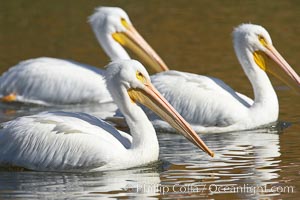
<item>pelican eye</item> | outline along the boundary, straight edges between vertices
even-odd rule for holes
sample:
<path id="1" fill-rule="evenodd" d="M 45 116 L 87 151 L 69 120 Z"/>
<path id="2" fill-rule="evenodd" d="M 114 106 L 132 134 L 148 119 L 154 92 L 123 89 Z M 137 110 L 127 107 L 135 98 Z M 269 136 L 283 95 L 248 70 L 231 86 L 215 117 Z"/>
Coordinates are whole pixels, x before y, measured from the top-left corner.
<path id="1" fill-rule="evenodd" d="M 129 27 L 129 25 L 127 21 L 123 18 L 121 18 L 121 23 L 127 30 Z"/>
<path id="2" fill-rule="evenodd" d="M 138 71 L 136 71 L 136 76 L 139 81 L 144 84 L 146 81 L 146 79 L 142 73 Z"/>
<path id="3" fill-rule="evenodd" d="M 267 46 L 267 42 L 265 38 L 261 35 L 259 35 L 258 38 L 259 41 L 263 46 Z"/>

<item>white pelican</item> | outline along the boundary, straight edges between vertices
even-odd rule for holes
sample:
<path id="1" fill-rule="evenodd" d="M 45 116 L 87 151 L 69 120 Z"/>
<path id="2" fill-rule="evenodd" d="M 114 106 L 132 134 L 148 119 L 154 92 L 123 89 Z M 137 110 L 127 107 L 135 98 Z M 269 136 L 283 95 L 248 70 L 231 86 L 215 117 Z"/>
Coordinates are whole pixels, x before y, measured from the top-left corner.
<path id="1" fill-rule="evenodd" d="M 126 119 L 128 125 L 130 129 L 131 136 L 115 129 L 105 122 L 87 114 L 80 113 L 58 112 L 46 112 L 35 115 L 23 117 L 2 124 L 0 131 L 0 165 L 17 166 L 32 170 L 49 171 L 63 171 L 84 170 L 93 171 L 126 168 L 142 165 L 157 160 L 159 153 L 159 145 L 155 131 L 151 123 L 141 108 L 137 106 L 136 102 L 142 103 L 154 111 L 161 117 L 170 123 L 172 127 L 179 131 L 188 139 L 204 151 L 213 157 L 213 152 L 209 149 L 188 124 L 159 93 L 151 84 L 149 75 L 143 66 L 139 62 L 132 60 L 122 60 L 109 63 L 107 70 L 107 82 L 109 91 Z"/>
<path id="2" fill-rule="evenodd" d="M 105 75 L 105 71 L 87 65 L 72 61 L 45 57 L 27 60 L 22 62 L 11 68 L 0 77 L 0 97 L 4 101 L 14 101 L 35 103 L 42 104 L 67 104 L 96 102 L 107 102 L 112 100 L 106 88 L 106 84 L 103 78 Z M 114 7 L 99 7 L 89 19 L 92 28 L 99 42 L 111 60 L 122 59 L 129 59 L 130 57 L 122 46 L 129 48 L 141 58 L 147 64 L 157 71 L 168 70 L 167 66 L 135 29 L 126 13 L 122 9 Z"/>
<path id="3" fill-rule="evenodd" d="M 222 81 L 216 78 L 176 71 L 172 71 L 162 72 L 151 77 L 152 83 L 170 103 L 192 126 L 196 131 L 203 132 L 222 132 L 251 129 L 274 122 L 278 119 L 279 106 L 277 96 L 267 75 L 266 72 L 273 74 L 284 81 L 290 86 L 295 85 L 296 90 L 299 90 L 300 78 L 274 47 L 269 34 L 264 28 L 258 25 L 246 24 L 242 24 L 233 30 L 233 38 L 234 48 L 238 59 L 253 87 L 255 99 L 253 100 L 235 91 Z M 169 126 L 154 116 L 151 117 L 156 128 L 168 128 Z M 275 60 L 275 66 L 269 65 L 268 60 Z"/>

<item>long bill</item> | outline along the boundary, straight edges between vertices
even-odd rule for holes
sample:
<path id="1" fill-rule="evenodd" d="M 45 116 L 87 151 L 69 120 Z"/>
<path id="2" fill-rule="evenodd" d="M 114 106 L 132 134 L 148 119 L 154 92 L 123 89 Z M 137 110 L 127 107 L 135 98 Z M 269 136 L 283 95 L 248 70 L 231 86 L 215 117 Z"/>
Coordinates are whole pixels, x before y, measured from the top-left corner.
<path id="1" fill-rule="evenodd" d="M 125 47 L 129 48 L 132 51 L 139 57 L 156 72 L 160 72 L 169 70 L 167 66 L 154 50 L 151 47 L 143 38 L 132 25 L 127 23 L 126 21 L 122 21 L 123 25 L 128 29 L 124 32 L 117 32 L 113 34 L 113 38 L 118 42 Z"/>
<path id="2" fill-rule="evenodd" d="M 185 136 L 186 138 L 212 157 L 215 155 L 206 145 L 191 127 L 183 118 L 167 101 L 153 86 L 151 83 L 147 82 L 143 89 L 128 89 L 128 93 L 133 102 L 137 101 L 146 106 L 153 111 L 159 116 L 170 124 L 174 128 L 179 132 Z"/>
<path id="3" fill-rule="evenodd" d="M 276 67 L 269 68 L 271 67 L 266 67 L 266 70 L 281 80 L 290 87 L 293 88 L 299 95 L 300 89 L 300 78 L 298 75 L 287 62 L 280 54 L 275 48 L 275 47 L 271 45 L 267 45 L 266 48 L 268 49 L 265 52 L 269 58 L 270 58 L 281 68 L 274 68 Z"/>

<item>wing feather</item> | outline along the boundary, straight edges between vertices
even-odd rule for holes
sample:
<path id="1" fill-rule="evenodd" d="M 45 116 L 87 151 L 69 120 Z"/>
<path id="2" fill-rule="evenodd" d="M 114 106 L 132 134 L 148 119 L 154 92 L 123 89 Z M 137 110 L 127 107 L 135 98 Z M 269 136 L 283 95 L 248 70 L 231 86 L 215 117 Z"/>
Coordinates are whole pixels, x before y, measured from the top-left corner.
<path id="1" fill-rule="evenodd" d="M 249 98 L 235 91 L 222 81 L 220 79 L 199 75 L 184 72 L 172 71 L 167 71 L 151 76 L 152 83 L 174 107 L 189 123 L 204 126 L 227 126 L 233 124 L 244 116 L 242 111 L 244 111 L 254 102 Z M 152 113 L 150 119 L 156 119 Z M 239 112 L 235 112 L 236 108 Z"/>
<path id="2" fill-rule="evenodd" d="M 105 74 L 105 71 L 94 67 L 73 61 L 45 57 L 43 58 L 37 58 L 24 61 L 11 68 L 0 77 L 0 91 L 1 97 L 16 92 L 18 101 L 46 104 L 64 104 L 88 102 L 106 102 L 112 100 L 109 93 L 106 88 L 106 83 L 104 78 Z"/>
<path id="3" fill-rule="evenodd" d="M 56 170 L 81 169 L 87 170 L 104 165 L 119 156 L 118 154 L 130 147 L 131 141 L 129 136 L 123 137 L 125 133 L 121 133 L 102 120 L 98 119 L 87 114 L 80 113 L 58 112 L 45 112 L 39 114 L 26 117 L 21 117 L 9 122 L 3 123 L 0 132 L 0 165 L 7 165 L 21 166 L 30 169 Z"/>

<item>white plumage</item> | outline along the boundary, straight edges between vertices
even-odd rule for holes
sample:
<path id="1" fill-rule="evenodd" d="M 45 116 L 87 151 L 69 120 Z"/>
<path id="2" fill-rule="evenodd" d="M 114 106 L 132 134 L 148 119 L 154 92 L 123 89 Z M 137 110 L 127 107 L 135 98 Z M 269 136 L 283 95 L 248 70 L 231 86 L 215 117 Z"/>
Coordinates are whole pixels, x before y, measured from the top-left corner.
<path id="1" fill-rule="evenodd" d="M 151 77 L 151 79 L 156 88 L 162 93 L 177 110 L 180 113 L 192 124 L 195 125 L 200 124 L 207 127 L 214 126 L 227 126 L 242 117 L 237 111 L 241 109 L 250 107 L 253 102 L 251 99 L 241 94 L 236 92 L 222 81 L 216 78 L 198 75 L 190 73 L 175 71 L 171 70 L 166 72 L 160 73 Z M 234 106 L 228 108 L 224 102 L 233 102 Z"/>
<path id="2" fill-rule="evenodd" d="M 115 130 L 103 121 L 86 114 L 63 112 L 46 112 L 31 116 L 18 118 L 15 120 L 3 124 L 0 137 L 1 150 L 0 159 L 1 165 L 16 166 L 34 170 L 62 171 L 75 170 L 89 170 L 103 166 L 109 162 L 114 157 L 118 157 L 114 153 L 125 151 L 130 145 L 130 137 L 127 138 L 122 136 L 119 131 Z M 114 147 L 114 151 L 109 152 L 105 150 L 110 148 L 110 147 Z"/>
<path id="3" fill-rule="evenodd" d="M 27 60 L 22 62 L 11 68 L 0 77 L 0 98 L 5 101 L 15 101 L 35 103 L 48 105 L 49 104 L 67 104 L 97 102 L 105 102 L 112 100 L 106 88 L 106 84 L 103 80 L 106 72 L 95 67 L 72 61 L 47 57 Z M 92 28 L 99 42 L 111 60 L 126 59 L 130 58 L 123 46 L 129 48 L 150 66 L 157 70 L 167 69 L 167 67 L 155 52 L 138 33 L 132 25 L 127 15 L 122 9 L 114 7 L 99 7 L 89 19 Z"/>
<path id="4" fill-rule="evenodd" d="M 148 74 L 141 64 L 136 61 L 128 60 L 110 63 L 107 70 L 107 81 L 109 90 L 113 98 L 124 115 L 129 126 L 131 135 L 115 129 L 105 122 L 87 114 L 66 112 L 46 112 L 35 115 L 23 117 L 1 124 L 0 135 L 0 166 L 16 166 L 34 170 L 47 171 L 93 171 L 126 168 L 142 165 L 157 160 L 159 153 L 159 147 L 154 128 L 141 108 L 134 102 L 137 101 L 147 106 L 152 109 L 171 124 L 176 129 L 196 145 L 211 155 L 213 154 L 197 135 L 183 119 L 165 100 L 153 87 Z"/>
<path id="5" fill-rule="evenodd" d="M 17 101 L 44 104 L 59 104 L 72 103 L 72 104 L 84 102 L 104 102 L 111 101 L 110 95 L 106 88 L 106 84 L 104 79 L 105 75 L 105 71 L 77 62 L 59 59 L 44 57 L 46 58 L 41 58 L 26 60 L 11 68 L 0 77 L 0 93 L 3 94 L 17 93 Z"/>
<path id="6" fill-rule="evenodd" d="M 267 71 L 283 79 L 290 86 L 295 85 L 296 90 L 299 90 L 300 79 L 297 74 L 274 48 L 270 37 L 267 31 L 261 26 L 249 24 L 243 24 L 236 28 L 233 33 L 234 45 L 235 51 L 240 62 L 253 87 L 255 97 L 254 101 L 242 94 L 235 91 L 222 81 L 216 78 L 209 77 L 182 72 L 172 71 L 162 72 L 151 77 L 153 84 L 181 115 L 190 123 L 196 131 L 203 132 L 221 132 L 251 129 L 274 122 L 278 119 L 279 106 L 277 96 L 265 71 Z M 153 115 L 152 117 L 155 127 L 165 129 L 169 127 L 166 123 L 158 119 Z M 269 57 L 281 68 L 273 68 L 265 63 L 267 60 L 263 56 Z"/>

